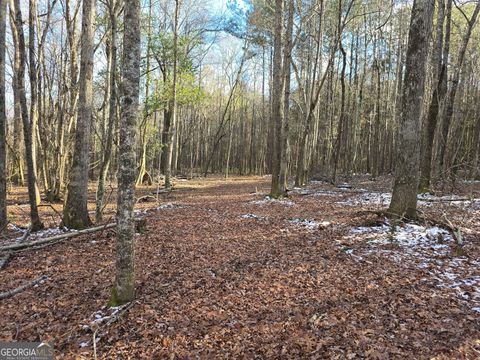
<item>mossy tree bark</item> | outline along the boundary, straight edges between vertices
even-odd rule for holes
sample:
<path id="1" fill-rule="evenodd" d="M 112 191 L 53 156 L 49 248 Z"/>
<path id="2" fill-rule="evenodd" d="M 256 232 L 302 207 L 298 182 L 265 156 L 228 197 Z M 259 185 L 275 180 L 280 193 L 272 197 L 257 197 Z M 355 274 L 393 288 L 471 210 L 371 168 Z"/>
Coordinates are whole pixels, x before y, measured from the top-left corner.
<path id="1" fill-rule="evenodd" d="M 88 175 L 93 99 L 93 70 L 94 38 L 95 0 L 84 0 L 82 14 L 81 55 L 79 81 L 79 93 L 77 119 L 75 135 L 75 141 L 72 162 L 69 175 L 69 180 L 66 200 L 63 213 L 63 224 L 69 228 L 80 229 L 90 226 L 92 223 L 89 216 L 87 207 L 88 195 Z"/>
<path id="2" fill-rule="evenodd" d="M 407 49 L 402 101 L 402 112 L 399 122 L 399 126 L 397 146 L 397 161 L 392 198 L 388 212 L 393 217 L 399 217 L 416 218 L 417 192 L 419 180 L 420 138 L 422 100 L 424 93 L 424 88 L 426 73 L 427 51 L 431 31 L 434 8 L 434 0 L 415 0 L 413 5 L 409 30 L 408 45 Z"/>
<path id="3" fill-rule="evenodd" d="M 135 225 L 133 212 L 136 172 L 135 138 L 139 99 L 140 63 L 140 0 L 128 0 L 124 6 L 124 34 L 121 105 L 119 161 L 118 178 L 117 219 L 116 275 L 110 303 L 115 306 L 132 301 L 134 297 L 134 241 Z"/>

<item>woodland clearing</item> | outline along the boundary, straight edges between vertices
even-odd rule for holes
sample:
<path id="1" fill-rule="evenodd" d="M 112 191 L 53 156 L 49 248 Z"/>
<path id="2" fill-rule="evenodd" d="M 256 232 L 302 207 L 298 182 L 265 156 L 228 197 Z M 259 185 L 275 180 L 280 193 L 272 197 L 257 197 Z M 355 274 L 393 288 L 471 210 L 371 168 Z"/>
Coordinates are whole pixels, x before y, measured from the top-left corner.
<path id="1" fill-rule="evenodd" d="M 0 301 L 0 337 L 4 340 L 52 341 L 59 358 L 94 358 L 93 339 L 98 359 L 126 358 L 348 358 L 390 359 L 394 358 L 437 359 L 478 358 L 480 354 L 480 200 L 480 183 L 463 183 L 452 192 L 435 194 L 438 201 L 419 202 L 420 214 L 427 219 L 446 219 L 460 228 L 464 243 L 459 254 L 453 235 L 431 221 L 418 224 L 390 224 L 376 212 L 387 207 L 380 195 L 389 191 L 391 179 L 386 176 L 372 182 L 366 175 L 351 180 L 347 189 L 320 182 L 290 192 L 288 200 L 277 201 L 267 199 L 270 177 L 247 177 L 195 179 L 177 183 L 173 191 L 161 195 L 159 205 L 153 200 L 136 204 L 137 212 L 146 218 L 146 229 L 136 236 L 136 299 L 124 308 L 108 308 L 115 257 L 115 230 L 111 229 L 78 237 L 40 249 L 16 253 L 1 273 L 0 293 L 16 288 L 29 279 L 47 276 L 46 280 L 12 297 Z M 26 194 L 17 188 L 15 201 L 10 200 L 9 211 L 16 214 L 17 224 L 24 226 L 29 217 L 19 210 Z M 41 217 L 52 219 L 51 227 L 59 225 L 51 207 L 42 207 Z M 155 191 L 155 187 L 138 188 L 138 197 Z M 470 200 L 443 201 L 446 195 Z M 110 207 L 105 218 L 114 215 Z"/>

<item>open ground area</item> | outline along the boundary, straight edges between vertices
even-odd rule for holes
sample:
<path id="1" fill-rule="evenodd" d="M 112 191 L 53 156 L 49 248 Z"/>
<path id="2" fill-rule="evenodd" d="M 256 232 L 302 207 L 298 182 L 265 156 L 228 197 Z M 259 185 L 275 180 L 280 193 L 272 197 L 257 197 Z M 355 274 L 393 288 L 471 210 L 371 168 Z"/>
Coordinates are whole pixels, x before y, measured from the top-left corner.
<path id="1" fill-rule="evenodd" d="M 1 273 L 0 292 L 14 289 L 29 280 L 46 276 L 39 284 L 0 302 L 0 338 L 5 340 L 52 341 L 60 358 L 92 359 L 95 352 L 98 359 L 276 358 L 343 359 L 473 359 L 480 358 L 480 183 L 463 183 L 445 193 L 424 197 L 418 205 L 425 222 L 391 224 L 376 210 L 385 210 L 389 200 L 390 179 L 385 177 L 374 182 L 363 175 L 340 187 L 320 182 L 292 190 L 287 199 L 275 200 L 267 198 L 271 177 L 238 177 L 227 180 L 212 178 L 178 182 L 171 192 L 137 205 L 136 215 L 146 219 L 145 229 L 135 236 L 136 299 L 124 307 L 107 308 L 115 269 L 115 229 L 109 229 L 63 241 L 43 248 L 15 253 Z M 27 195 L 19 188 L 8 210 L 17 215 L 21 226 L 21 206 Z M 452 233 L 441 226 L 443 220 L 459 226 L 464 243 L 460 250 Z M 42 219 L 50 218 L 54 227 L 61 221 L 50 207 L 42 207 Z M 31 235 L 37 239 L 68 230 L 58 229 Z M 137 196 L 155 192 L 156 187 L 143 187 Z"/>

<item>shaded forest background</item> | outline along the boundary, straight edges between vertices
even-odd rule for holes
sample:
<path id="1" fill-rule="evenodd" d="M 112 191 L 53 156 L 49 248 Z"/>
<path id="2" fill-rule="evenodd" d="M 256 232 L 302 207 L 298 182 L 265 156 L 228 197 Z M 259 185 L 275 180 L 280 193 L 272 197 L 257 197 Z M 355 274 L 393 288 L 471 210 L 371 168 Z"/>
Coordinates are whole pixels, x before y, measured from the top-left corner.
<path id="1" fill-rule="evenodd" d="M 182 1 L 178 10 L 178 43 L 174 52 L 174 1 L 142 1 L 141 114 L 138 118 L 136 143 L 137 183 L 158 182 L 169 166 L 173 174 L 190 177 L 203 173 L 265 174 L 271 172 L 274 136 L 272 121 L 272 84 L 276 71 L 274 64 L 274 5 L 268 2 L 230 2 L 223 13 L 207 1 Z M 284 47 L 291 47 L 290 96 L 283 110 L 287 125 L 288 172 L 295 176 L 297 185 L 304 184 L 309 176 L 315 175 L 330 180 L 355 173 L 370 173 L 373 177 L 394 171 L 397 125 L 410 17 L 411 3 L 401 1 L 340 1 L 292 2 L 291 8 L 285 6 L 283 24 L 284 37 L 290 36 Z M 27 156 L 22 131 L 22 112 L 28 113 L 27 126 L 31 127 L 31 151 L 37 191 L 50 201 L 59 201 L 64 198 L 73 157 L 81 82 L 81 2 L 69 0 L 32 1 L 20 3 L 25 38 L 22 50 L 12 6 L 8 14 L 6 64 L 7 120 L 6 147 L 8 184 L 26 185 Z M 429 172 L 434 180 L 461 177 L 478 178 L 480 142 L 478 56 L 479 33 L 475 26 L 475 2 L 442 1 L 437 3 L 433 37 L 425 50 L 429 56 L 423 116 L 424 132 L 434 136 L 423 136 L 423 165 L 433 165 Z M 119 100 L 123 6 L 119 0 L 98 1 L 94 22 L 93 101 L 91 121 L 88 125 L 89 147 L 88 180 L 98 182 L 101 191 L 114 180 L 117 167 Z M 25 105 L 17 85 L 22 51 L 26 66 Z M 172 84 L 174 63 L 179 65 L 176 71 L 176 117 L 172 120 L 173 104 Z M 438 108 L 435 121 L 430 120 L 434 102 Z"/>

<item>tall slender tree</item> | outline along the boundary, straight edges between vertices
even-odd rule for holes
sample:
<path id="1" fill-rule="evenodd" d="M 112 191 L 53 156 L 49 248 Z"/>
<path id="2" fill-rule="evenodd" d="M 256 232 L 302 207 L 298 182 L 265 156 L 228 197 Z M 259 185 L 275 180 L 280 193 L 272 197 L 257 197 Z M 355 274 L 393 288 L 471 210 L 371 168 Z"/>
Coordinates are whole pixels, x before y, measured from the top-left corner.
<path id="1" fill-rule="evenodd" d="M 36 231 L 42 229 L 43 225 L 39 218 L 37 203 L 36 175 L 33 148 L 33 143 L 34 139 L 33 135 L 35 130 L 32 126 L 32 123 L 29 118 L 25 86 L 25 70 L 26 66 L 25 39 L 23 28 L 22 12 L 19 0 L 10 0 L 10 9 L 12 21 L 12 34 L 14 39 L 15 49 L 14 69 L 16 82 L 14 85 L 18 93 L 19 104 L 21 109 L 20 113 L 22 118 L 25 150 L 25 156 L 27 164 L 27 173 L 28 191 L 30 207 L 31 230 Z"/>
<path id="2" fill-rule="evenodd" d="M 36 40 L 36 34 L 35 29 L 37 25 L 37 5 L 36 0 L 29 0 L 29 13 L 28 36 L 28 72 L 30 88 L 30 112 L 29 114 L 32 131 L 32 153 L 33 167 L 36 176 L 37 166 L 37 146 L 36 135 L 38 128 L 38 84 L 37 79 Z M 35 193 L 37 206 L 41 202 L 41 198 L 37 180 L 35 183 Z"/>
<path id="3" fill-rule="evenodd" d="M 96 197 L 96 223 L 102 221 L 103 215 L 105 184 L 110 165 L 112 154 L 114 128 L 117 117 L 117 83 L 116 79 L 117 75 L 117 20 L 118 4 L 117 0 L 110 0 L 107 4 L 110 23 L 110 38 L 107 46 L 108 50 L 108 84 L 107 88 L 108 92 L 108 117 L 107 126 L 104 133 L 103 144 L 103 151 L 98 182 Z"/>
<path id="4" fill-rule="evenodd" d="M 443 37 L 445 18 L 445 0 L 438 0 L 437 3 L 436 36 L 431 59 L 432 61 L 432 74 L 433 92 L 423 130 L 423 137 L 421 163 L 421 170 L 419 186 L 419 191 L 425 191 L 430 188 L 431 172 L 431 167 L 434 137 L 437 124 L 438 113 L 440 106 L 444 99 L 446 84 L 446 70 L 447 72 L 446 62 L 447 58 L 442 55 L 444 41 L 449 41 L 449 39 L 444 40 L 444 35 Z M 447 21 L 450 23 L 452 0 L 448 0 L 447 11 L 450 16 L 447 16 Z M 448 23 L 447 30 L 451 27 Z M 447 37 L 450 37 L 448 32 Z"/>
<path id="5" fill-rule="evenodd" d="M 79 94 L 77 118 L 75 134 L 75 142 L 72 163 L 70 170 L 67 194 L 63 215 L 63 224 L 68 227 L 77 229 L 81 229 L 91 225 L 91 221 L 89 216 L 87 207 L 88 195 L 88 173 L 91 129 L 93 100 L 93 67 L 94 45 L 94 25 L 96 5 L 95 0 L 83 0 L 83 6 L 82 19 L 81 52 L 79 83 Z"/>
<path id="6" fill-rule="evenodd" d="M 6 4 L 6 0 L 0 0 L 0 232 L 7 223 L 6 190 L 7 192 L 6 184 L 7 180 L 6 157 L 6 111 L 5 80 L 5 66 L 6 44 L 6 13 L 7 9 Z"/>
<path id="7" fill-rule="evenodd" d="M 174 139 L 177 129 L 176 130 L 177 114 L 177 78 L 178 56 L 178 38 L 179 16 L 180 0 L 175 0 L 174 19 L 173 42 L 173 64 L 172 87 L 172 103 L 171 120 L 167 141 L 167 152 L 165 172 L 165 188 L 171 188 L 172 160 L 173 155 Z"/>
<path id="8" fill-rule="evenodd" d="M 282 43 L 283 21 L 283 0 L 275 0 L 275 9 L 273 63 L 272 99 L 271 127 L 273 135 L 272 176 L 270 195 L 275 198 L 284 195 L 281 190 L 280 179 L 281 147 L 282 143 L 281 138 L 283 123 L 283 111 L 282 104 L 283 92 L 282 61 Z"/>
<path id="9" fill-rule="evenodd" d="M 134 214 L 133 214 L 136 173 L 135 138 L 135 130 L 138 114 L 140 71 L 140 0 L 130 0 L 125 2 L 124 11 L 124 31 L 121 108 L 120 127 L 120 136 L 117 209 L 117 240 L 116 273 L 115 281 L 112 293 L 111 304 L 116 305 L 130 302 L 134 297 Z"/>
<path id="10" fill-rule="evenodd" d="M 426 72 L 427 53 L 425 50 L 428 46 L 432 26 L 434 9 L 434 0 L 414 0 L 409 29 L 402 102 L 402 113 L 400 118 L 396 152 L 397 156 L 397 163 L 395 173 L 395 179 L 391 203 L 388 211 L 394 217 L 401 217 L 416 218 L 417 194 L 419 179 L 419 164 L 420 156 L 419 135 L 421 126 L 420 122 Z"/>

